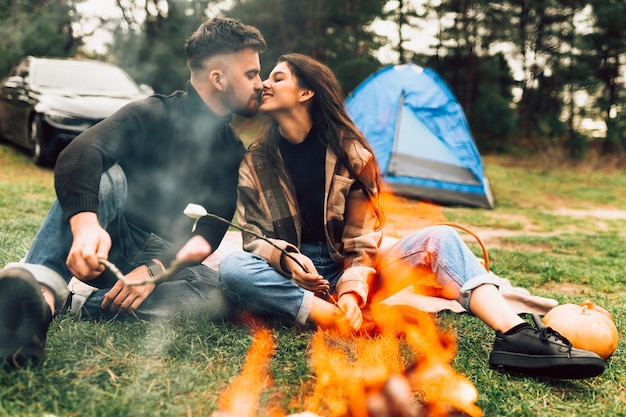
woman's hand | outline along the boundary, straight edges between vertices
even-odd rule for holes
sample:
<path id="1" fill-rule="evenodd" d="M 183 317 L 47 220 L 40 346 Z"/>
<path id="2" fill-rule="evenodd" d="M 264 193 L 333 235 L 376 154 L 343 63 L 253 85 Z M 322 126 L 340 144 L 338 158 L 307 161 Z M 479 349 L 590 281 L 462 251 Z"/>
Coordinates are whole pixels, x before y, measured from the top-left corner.
<path id="1" fill-rule="evenodd" d="M 354 293 L 350 292 L 342 295 L 337 302 L 338 307 L 342 310 L 343 315 L 337 319 L 337 325 L 341 332 L 347 334 L 358 331 L 361 327 L 363 323 L 363 318 L 361 310 L 359 306 L 359 297 Z"/>
<path id="2" fill-rule="evenodd" d="M 324 293 L 328 291 L 330 287 L 328 281 L 318 274 L 314 265 L 310 258 L 300 253 L 290 253 L 290 256 L 283 256 L 283 263 L 286 270 L 291 272 L 291 276 L 296 284 L 305 289 L 317 293 Z M 291 257 L 295 258 L 297 262 L 293 259 Z"/>

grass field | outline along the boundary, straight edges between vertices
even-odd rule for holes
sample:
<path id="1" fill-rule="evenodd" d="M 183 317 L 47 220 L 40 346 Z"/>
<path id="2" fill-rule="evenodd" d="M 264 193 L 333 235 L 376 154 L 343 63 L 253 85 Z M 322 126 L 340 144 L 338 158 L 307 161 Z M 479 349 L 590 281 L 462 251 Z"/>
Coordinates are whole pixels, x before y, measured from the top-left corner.
<path id="1" fill-rule="evenodd" d="M 496 211 L 430 207 L 433 217 L 424 216 L 424 206 L 410 200 L 396 199 L 387 206 L 388 234 L 398 237 L 435 219 L 458 222 L 475 230 L 487 245 L 493 271 L 536 294 L 557 299 L 561 303 L 578 303 L 588 298 L 610 310 L 621 335 L 626 333 L 626 172 L 604 168 L 600 160 L 584 165 L 546 170 L 530 162 L 503 157 L 487 157 L 485 161 L 496 199 Z M 63 316 L 56 318 L 50 327 L 45 366 L 10 372 L 0 370 L 0 416 L 208 416 L 219 407 L 220 395 L 241 372 L 254 335 L 250 328 L 232 323 L 212 323 L 176 318 L 164 323 L 78 322 Z M 487 363 L 494 333 L 475 317 L 445 313 L 435 317 L 442 328 L 458 335 L 457 353 L 452 365 L 472 382 L 478 391 L 478 405 L 486 416 L 626 416 L 626 346 L 622 338 L 603 375 L 588 380 L 558 381 L 505 374 L 490 370 Z M 35 167 L 25 155 L 4 144 L 0 148 L 0 266 L 22 258 L 54 197 L 51 171 Z M 278 326 L 271 332 L 275 345 L 269 365 L 272 380 L 256 378 L 245 390 L 251 395 L 262 384 L 268 386 L 259 396 L 258 416 L 276 416 L 305 411 L 316 379 L 310 358 L 313 333 Z M 467 241 L 478 255 L 481 249 L 470 236 Z"/>

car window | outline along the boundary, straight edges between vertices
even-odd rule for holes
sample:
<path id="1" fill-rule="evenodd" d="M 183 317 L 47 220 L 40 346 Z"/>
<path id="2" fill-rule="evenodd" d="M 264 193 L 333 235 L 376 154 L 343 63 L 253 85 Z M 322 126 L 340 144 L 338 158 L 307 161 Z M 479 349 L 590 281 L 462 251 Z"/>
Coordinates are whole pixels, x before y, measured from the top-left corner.
<path id="1" fill-rule="evenodd" d="M 81 61 L 71 61 L 40 61 L 34 67 L 30 77 L 31 84 L 41 87 L 69 90 L 78 94 L 134 95 L 138 93 L 138 86 L 120 68 L 110 65 Z"/>

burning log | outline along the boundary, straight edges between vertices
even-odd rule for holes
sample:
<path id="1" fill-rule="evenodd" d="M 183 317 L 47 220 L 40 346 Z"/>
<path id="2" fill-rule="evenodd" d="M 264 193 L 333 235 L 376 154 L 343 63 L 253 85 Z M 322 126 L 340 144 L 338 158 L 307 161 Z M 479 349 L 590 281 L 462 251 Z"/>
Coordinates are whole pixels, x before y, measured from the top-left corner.
<path id="1" fill-rule="evenodd" d="M 365 403 L 367 411 L 367 417 L 420 417 L 425 416 L 424 412 L 425 410 L 422 404 L 416 401 L 413 390 L 409 383 L 408 379 L 400 375 L 392 375 L 387 380 L 381 389 L 373 392 L 368 393 L 365 399 Z M 355 417 L 357 415 L 351 414 Z"/>

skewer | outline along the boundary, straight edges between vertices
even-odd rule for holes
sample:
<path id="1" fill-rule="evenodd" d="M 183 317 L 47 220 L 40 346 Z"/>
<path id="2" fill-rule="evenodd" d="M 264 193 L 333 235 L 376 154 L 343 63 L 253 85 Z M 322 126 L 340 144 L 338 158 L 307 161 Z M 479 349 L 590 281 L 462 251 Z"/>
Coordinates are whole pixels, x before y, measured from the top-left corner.
<path id="1" fill-rule="evenodd" d="M 143 285 L 149 283 L 157 283 L 165 281 L 188 265 L 180 263 L 176 260 L 172 261 L 169 267 L 156 276 L 147 278 L 143 280 L 133 281 L 128 280 L 115 264 L 105 259 L 99 259 L 99 262 L 111 271 L 116 277 L 119 280 L 130 286 Z M 285 256 L 294 261 L 303 271 L 308 272 L 302 263 L 290 253 L 277 245 L 264 235 L 248 230 L 217 215 L 208 212 L 202 216 L 213 218 L 225 223 L 232 227 L 241 231 L 252 235 L 267 242 L 280 251 Z M 346 312 L 338 303 L 334 296 L 327 290 L 325 294 L 334 306 L 340 310 L 344 315 Z"/>

